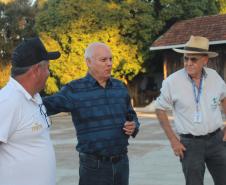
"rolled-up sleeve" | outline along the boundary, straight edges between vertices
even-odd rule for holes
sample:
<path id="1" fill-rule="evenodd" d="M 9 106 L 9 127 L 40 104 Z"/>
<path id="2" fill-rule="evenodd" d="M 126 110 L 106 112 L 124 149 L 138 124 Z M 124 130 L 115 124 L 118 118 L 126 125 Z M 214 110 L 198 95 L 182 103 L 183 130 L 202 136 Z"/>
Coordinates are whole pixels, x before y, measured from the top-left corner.
<path id="1" fill-rule="evenodd" d="M 0 100 L 0 113 L 1 117 L 0 128 L 0 142 L 7 143 L 8 140 L 15 131 L 17 128 L 19 121 L 19 115 L 20 109 L 14 104 L 13 99 L 7 99 L 5 100 Z"/>
<path id="2" fill-rule="evenodd" d="M 221 91 L 220 100 L 222 100 L 226 98 L 226 85 L 223 79 L 221 77 L 219 81 L 221 86 Z"/>
<path id="3" fill-rule="evenodd" d="M 46 107 L 48 116 L 56 114 L 62 112 L 71 112 L 73 110 L 74 106 L 73 101 L 69 99 L 70 95 L 70 91 L 71 93 L 70 87 L 69 85 L 65 85 L 59 92 L 53 95 L 42 98 L 43 102 L 43 103 L 45 106 Z"/>
<path id="4" fill-rule="evenodd" d="M 168 80 L 164 80 L 162 84 L 162 87 L 160 91 L 161 92 L 158 98 L 156 99 L 155 104 L 155 109 L 166 110 L 171 110 L 173 105 L 172 96 L 171 90 L 169 85 L 169 81 Z"/>

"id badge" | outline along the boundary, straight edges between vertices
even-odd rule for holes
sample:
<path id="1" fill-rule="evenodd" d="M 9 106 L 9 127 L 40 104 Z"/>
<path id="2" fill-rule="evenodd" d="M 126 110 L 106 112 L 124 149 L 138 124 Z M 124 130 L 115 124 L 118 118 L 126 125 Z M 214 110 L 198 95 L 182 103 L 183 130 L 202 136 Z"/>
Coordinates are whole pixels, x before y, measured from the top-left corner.
<path id="1" fill-rule="evenodd" d="M 201 112 L 196 112 L 195 111 L 194 116 L 193 122 L 196 123 L 201 123 L 202 119 L 202 117 Z"/>

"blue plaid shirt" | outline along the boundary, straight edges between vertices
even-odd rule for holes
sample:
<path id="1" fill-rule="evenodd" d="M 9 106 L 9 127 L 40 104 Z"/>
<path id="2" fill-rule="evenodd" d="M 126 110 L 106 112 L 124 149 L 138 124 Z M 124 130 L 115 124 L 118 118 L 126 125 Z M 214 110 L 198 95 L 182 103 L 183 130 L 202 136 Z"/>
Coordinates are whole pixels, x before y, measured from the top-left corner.
<path id="1" fill-rule="evenodd" d="M 136 114 L 131 105 L 128 91 L 125 85 L 118 80 L 111 78 L 108 80 L 105 88 L 99 85 L 97 81 L 88 73 L 85 77 L 71 82 L 65 86 L 57 93 L 51 96 L 43 98 L 43 102 L 47 109 L 48 116 L 54 114 L 61 112 L 71 112 L 73 122 L 77 132 L 78 143 L 76 147 L 77 151 L 85 153 L 110 156 L 111 155 L 115 155 L 127 152 L 128 140 L 129 136 L 124 133 L 123 128 L 126 120 L 136 122 L 136 129 L 133 138 L 136 134 L 138 132 L 139 124 Z"/>

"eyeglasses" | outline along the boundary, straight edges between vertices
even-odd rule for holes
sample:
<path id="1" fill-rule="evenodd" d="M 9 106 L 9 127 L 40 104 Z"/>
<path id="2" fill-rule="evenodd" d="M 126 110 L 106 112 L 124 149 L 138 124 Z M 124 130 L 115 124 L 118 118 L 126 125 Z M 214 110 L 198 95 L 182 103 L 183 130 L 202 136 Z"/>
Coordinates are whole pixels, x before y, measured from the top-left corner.
<path id="1" fill-rule="evenodd" d="M 184 61 L 187 62 L 190 60 L 191 62 L 195 63 L 203 57 L 203 56 L 198 57 L 194 56 L 188 57 L 189 56 L 184 56 Z"/>
<path id="2" fill-rule="evenodd" d="M 39 107 L 41 115 L 43 115 L 47 124 L 48 128 L 50 127 L 51 123 L 49 121 L 48 116 L 46 112 L 46 110 L 43 104 L 39 104 Z"/>

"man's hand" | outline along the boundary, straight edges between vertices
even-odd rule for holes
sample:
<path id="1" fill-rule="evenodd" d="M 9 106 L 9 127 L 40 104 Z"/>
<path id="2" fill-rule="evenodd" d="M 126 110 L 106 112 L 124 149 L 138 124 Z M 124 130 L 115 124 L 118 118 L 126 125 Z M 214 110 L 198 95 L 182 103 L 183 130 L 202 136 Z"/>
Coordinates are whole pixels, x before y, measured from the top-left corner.
<path id="1" fill-rule="evenodd" d="M 182 160 L 184 156 L 184 153 L 186 149 L 182 143 L 176 138 L 177 139 L 172 140 L 171 142 L 171 146 L 173 150 L 175 155 L 180 157 Z"/>
<path id="2" fill-rule="evenodd" d="M 184 151 L 187 149 L 184 146 L 177 137 L 172 128 L 169 121 L 168 117 L 165 110 L 156 109 L 156 113 L 159 120 L 160 124 L 164 130 L 171 144 L 171 146 L 173 150 L 175 155 L 180 157 L 182 159 L 184 156 Z"/>
<path id="3" fill-rule="evenodd" d="M 223 130 L 224 135 L 223 136 L 223 141 L 225 141 L 226 143 L 226 125 Z"/>
<path id="4" fill-rule="evenodd" d="M 136 127 L 135 122 L 131 121 L 126 121 L 124 125 L 123 130 L 126 132 L 124 133 L 130 136 L 134 133 Z"/>

